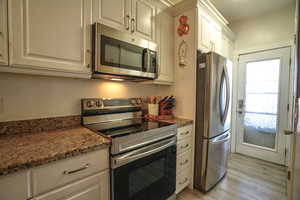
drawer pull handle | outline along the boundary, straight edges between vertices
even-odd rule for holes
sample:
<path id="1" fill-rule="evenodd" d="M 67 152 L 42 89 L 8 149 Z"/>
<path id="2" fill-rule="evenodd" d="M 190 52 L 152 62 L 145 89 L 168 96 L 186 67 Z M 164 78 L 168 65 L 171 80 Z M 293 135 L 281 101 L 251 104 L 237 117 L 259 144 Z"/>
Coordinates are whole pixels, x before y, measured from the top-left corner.
<path id="1" fill-rule="evenodd" d="M 188 135 L 189 133 L 189 131 L 187 131 L 180 134 L 181 135 Z"/>
<path id="2" fill-rule="evenodd" d="M 82 167 L 71 171 L 67 170 L 66 170 L 62 173 L 66 175 L 72 174 L 77 172 L 82 171 L 88 168 L 89 166 L 89 164 L 86 164 L 86 165 Z"/>
<path id="3" fill-rule="evenodd" d="M 186 161 L 180 163 L 181 166 L 187 164 L 188 162 L 188 160 L 184 160 Z"/>
<path id="4" fill-rule="evenodd" d="M 182 146 L 179 148 L 184 149 L 190 146 L 189 145 L 189 144 L 184 145 L 186 146 Z"/>
<path id="5" fill-rule="evenodd" d="M 188 181 L 188 178 L 185 178 L 184 181 L 178 183 L 181 185 L 184 184 Z"/>

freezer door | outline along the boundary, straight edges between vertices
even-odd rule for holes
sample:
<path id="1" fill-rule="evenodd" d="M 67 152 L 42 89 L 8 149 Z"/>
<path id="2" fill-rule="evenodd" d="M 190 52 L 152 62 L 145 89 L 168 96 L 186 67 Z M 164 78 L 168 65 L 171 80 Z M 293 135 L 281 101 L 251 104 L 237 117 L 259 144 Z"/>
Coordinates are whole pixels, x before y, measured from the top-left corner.
<path id="1" fill-rule="evenodd" d="M 208 191 L 210 189 L 221 179 L 226 174 L 230 148 L 230 133 L 229 131 L 219 136 L 209 140 L 204 141 L 208 143 L 207 159 L 206 170 L 206 174 L 204 183 L 203 188 L 204 191 Z"/>

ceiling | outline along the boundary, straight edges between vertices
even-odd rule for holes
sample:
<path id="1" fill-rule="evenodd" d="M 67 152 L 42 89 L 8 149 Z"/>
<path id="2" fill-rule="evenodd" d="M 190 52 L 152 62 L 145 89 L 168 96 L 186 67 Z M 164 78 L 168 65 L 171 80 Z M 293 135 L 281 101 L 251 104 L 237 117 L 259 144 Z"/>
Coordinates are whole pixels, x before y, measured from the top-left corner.
<path id="1" fill-rule="evenodd" d="M 237 21 L 262 15 L 265 13 L 269 13 L 271 12 L 287 6 L 291 4 L 291 3 L 295 3 L 295 0 L 210 0 L 215 6 L 229 22 Z"/>

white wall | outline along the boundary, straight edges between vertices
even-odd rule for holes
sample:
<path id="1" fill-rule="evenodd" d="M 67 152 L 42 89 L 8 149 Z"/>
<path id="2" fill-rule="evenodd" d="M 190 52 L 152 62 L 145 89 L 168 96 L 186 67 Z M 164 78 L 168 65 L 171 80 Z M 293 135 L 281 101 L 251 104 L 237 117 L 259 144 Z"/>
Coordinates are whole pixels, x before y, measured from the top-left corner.
<path id="1" fill-rule="evenodd" d="M 74 115 L 80 115 L 80 98 L 86 98 L 101 97 L 105 98 L 136 97 L 152 95 L 158 94 L 159 88 L 164 86 L 148 85 L 143 85 L 136 83 L 126 83 L 98 80 L 89 80 L 65 78 L 23 75 L 4 73 L 0 73 L 0 103 L 2 98 L 3 102 L 3 106 L 0 105 L 0 121 L 6 121 L 28 119 Z"/>
<path id="2" fill-rule="evenodd" d="M 296 5 L 292 4 L 291 5 L 283 9 L 278 10 L 271 13 L 268 13 L 264 15 L 249 19 L 235 22 L 229 25 L 230 27 L 237 37 L 235 43 L 235 50 L 242 50 L 256 47 L 261 46 L 271 45 L 275 43 L 285 42 L 293 40 L 294 28 L 295 6 Z"/>

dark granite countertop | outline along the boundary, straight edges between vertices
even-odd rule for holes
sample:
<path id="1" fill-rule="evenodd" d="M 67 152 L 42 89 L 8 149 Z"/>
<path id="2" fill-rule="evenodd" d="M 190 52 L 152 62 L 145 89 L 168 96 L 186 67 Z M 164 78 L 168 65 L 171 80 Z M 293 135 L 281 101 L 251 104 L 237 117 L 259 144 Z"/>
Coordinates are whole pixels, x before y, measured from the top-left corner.
<path id="1" fill-rule="evenodd" d="M 177 125 L 178 128 L 192 124 L 193 124 L 193 120 L 180 118 L 175 117 L 175 118 L 168 120 L 158 120 L 160 121 L 172 123 L 178 124 Z"/>
<path id="2" fill-rule="evenodd" d="M 0 136 L 0 175 L 3 175 L 41 165 L 54 161 L 63 159 L 84 153 L 108 147 L 112 141 L 84 127 L 79 126 L 77 127 L 67 128 L 56 130 L 27 134 L 5 135 Z"/>

